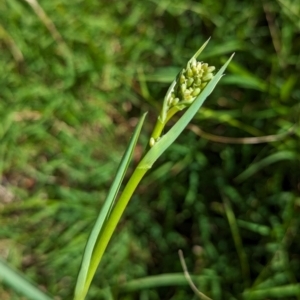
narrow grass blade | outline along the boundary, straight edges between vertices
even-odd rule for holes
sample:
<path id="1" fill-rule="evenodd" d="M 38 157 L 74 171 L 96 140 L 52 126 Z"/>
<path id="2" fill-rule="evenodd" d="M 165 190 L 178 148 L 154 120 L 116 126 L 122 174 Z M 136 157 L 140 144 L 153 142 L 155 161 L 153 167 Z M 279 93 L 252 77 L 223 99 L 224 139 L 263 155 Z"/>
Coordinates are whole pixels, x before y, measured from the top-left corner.
<path id="1" fill-rule="evenodd" d="M 250 222 L 239 219 L 237 221 L 237 225 L 241 228 L 251 231 L 255 233 L 257 233 L 263 236 L 269 236 L 271 232 L 271 228 L 267 226 L 255 223 L 256 222 Z"/>
<path id="2" fill-rule="evenodd" d="M 188 286 L 188 283 L 183 273 L 171 273 L 169 274 L 165 274 L 150 276 L 144 278 L 136 279 L 132 280 L 118 286 L 115 289 L 121 292 L 132 292 L 144 289 L 155 289 L 159 287 L 177 286 Z M 192 274 L 191 278 L 194 282 L 198 283 L 198 281 L 205 279 L 208 281 L 217 279 L 212 276 L 203 275 L 199 276 L 193 276 Z"/>
<path id="3" fill-rule="evenodd" d="M 22 294 L 29 299 L 34 300 L 50 300 L 53 298 L 51 298 L 40 290 L 32 283 L 22 275 L 17 272 L 7 265 L 4 261 L 0 259 L 0 279 L 14 290 Z"/>
<path id="4" fill-rule="evenodd" d="M 77 281 L 75 289 L 75 299 L 84 299 L 86 292 L 87 294 L 88 287 L 86 281 L 90 271 L 90 266 L 94 250 L 95 245 L 101 233 L 101 230 L 106 221 L 109 216 L 120 187 L 125 175 L 133 154 L 146 114 L 144 114 L 137 125 L 121 161 L 114 180 L 110 189 L 104 204 L 100 212 L 96 222 L 93 228 L 87 243 L 83 257 L 82 262 Z"/>
<path id="5" fill-rule="evenodd" d="M 237 84 L 238 85 L 242 87 L 255 89 L 259 91 L 266 91 L 268 87 L 265 81 L 254 74 L 250 72 L 234 61 L 228 68 L 232 73 L 232 75 L 228 76 L 225 81 L 227 83 L 231 83 L 235 85 Z"/>
<path id="6" fill-rule="evenodd" d="M 189 61 L 189 63 L 195 58 L 196 58 L 200 55 L 207 45 L 210 40 L 210 37 L 200 48 L 192 57 Z"/>
<path id="7" fill-rule="evenodd" d="M 300 284 L 289 284 L 289 285 L 273 287 L 271 288 L 257 290 L 253 290 L 245 291 L 243 294 L 243 299 L 248 300 L 271 299 L 269 298 L 278 299 L 291 299 L 288 297 L 295 297 L 299 296 L 300 292 Z"/>
<path id="8" fill-rule="evenodd" d="M 242 274 L 244 281 L 244 285 L 247 286 L 249 285 L 249 281 L 250 271 L 247 255 L 245 251 L 240 233 L 235 215 L 230 202 L 224 195 L 223 199 L 225 211 L 227 217 L 231 232 L 238 255 L 240 261 Z"/>
<path id="9" fill-rule="evenodd" d="M 181 133 L 191 120 L 198 111 L 206 99 L 211 93 L 223 75 L 226 68 L 230 62 L 233 56 L 233 54 L 222 67 L 209 83 L 203 91 L 195 100 L 193 103 L 171 129 L 157 142 L 155 144 L 148 152 L 143 159 L 137 168 L 143 169 L 143 168 L 147 169 L 151 168 L 153 164 L 162 154 L 176 139 Z"/>
<path id="10" fill-rule="evenodd" d="M 252 164 L 248 168 L 235 178 L 236 182 L 240 183 L 244 181 L 253 175 L 260 170 L 264 168 L 269 165 L 282 160 L 294 160 L 298 159 L 296 153 L 289 151 L 280 151 L 265 158 L 258 162 Z"/>

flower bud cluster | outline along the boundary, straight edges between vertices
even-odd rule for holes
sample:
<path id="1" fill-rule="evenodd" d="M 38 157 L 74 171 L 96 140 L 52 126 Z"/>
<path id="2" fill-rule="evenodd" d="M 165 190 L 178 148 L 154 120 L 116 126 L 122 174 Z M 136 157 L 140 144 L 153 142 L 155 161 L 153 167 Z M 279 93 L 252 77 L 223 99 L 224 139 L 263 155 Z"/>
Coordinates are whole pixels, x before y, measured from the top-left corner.
<path id="1" fill-rule="evenodd" d="M 207 84 L 214 76 L 213 72 L 216 68 L 214 66 L 210 66 L 206 63 L 198 62 L 195 57 L 187 64 L 187 68 L 182 70 L 182 72 L 180 73 L 175 86 L 172 92 L 169 97 L 168 102 L 168 106 L 171 107 L 177 105 L 184 105 L 191 104 L 201 92 Z"/>

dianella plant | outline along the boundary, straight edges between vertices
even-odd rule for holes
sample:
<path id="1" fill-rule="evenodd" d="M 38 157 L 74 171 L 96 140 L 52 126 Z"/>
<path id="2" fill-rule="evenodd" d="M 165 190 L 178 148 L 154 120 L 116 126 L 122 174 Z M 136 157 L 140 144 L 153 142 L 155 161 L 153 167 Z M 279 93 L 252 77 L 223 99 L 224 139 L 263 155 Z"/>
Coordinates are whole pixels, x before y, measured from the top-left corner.
<path id="1" fill-rule="evenodd" d="M 179 73 L 171 85 L 163 101 L 162 108 L 149 140 L 149 146 L 140 160 L 119 196 L 119 190 L 129 165 L 145 119 L 146 113 L 140 119 L 136 127 L 120 163 L 114 180 L 101 210 L 87 242 L 83 256 L 81 265 L 76 284 L 74 296 L 74 300 L 81 300 L 85 299 L 95 273 L 116 227 L 127 205 L 139 183 L 146 173 L 163 153 L 176 139 L 189 123 L 194 116 L 199 110 L 206 98 L 210 95 L 221 78 L 232 57 L 231 56 L 215 75 L 215 67 L 207 64 L 198 60 L 199 56 L 204 49 L 208 42 L 208 40 L 195 54 L 187 63 L 186 67 Z M 182 115 L 168 131 L 164 129 L 168 122 L 175 114 L 185 109 L 187 110 Z"/>

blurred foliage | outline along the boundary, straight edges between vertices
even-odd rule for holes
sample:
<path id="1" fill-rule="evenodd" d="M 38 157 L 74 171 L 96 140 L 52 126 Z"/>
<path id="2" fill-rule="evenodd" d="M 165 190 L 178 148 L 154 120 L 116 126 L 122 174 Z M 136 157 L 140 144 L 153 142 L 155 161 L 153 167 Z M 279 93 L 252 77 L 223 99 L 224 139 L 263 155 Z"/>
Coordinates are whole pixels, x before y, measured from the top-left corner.
<path id="1" fill-rule="evenodd" d="M 181 268 L 177 252 L 179 248 L 184 252 L 189 270 L 200 290 L 213 299 L 300 299 L 300 242 L 299 235 L 300 217 L 300 144 L 299 140 L 300 96 L 299 72 L 300 68 L 300 6 L 297 0 L 257 1 L 175 1 L 163 0 L 133 1 L 69 1 L 1 0 L 0 5 L 0 138 L 0 166 L 1 170 L 0 201 L 1 224 L 0 231 L 0 255 L 58 299 L 70 299 L 86 240 L 115 172 L 122 153 L 141 112 L 150 111 L 140 145 L 145 146 L 167 88 L 176 73 L 207 38 L 212 37 L 209 45 L 201 57 L 218 68 L 232 52 L 237 52 L 226 75 L 189 128 L 156 164 L 133 198 L 104 258 L 88 299 L 193 299 L 193 293 L 180 276 Z M 0 299 L 24 299 L 4 285 L 0 287 Z M 241 143 L 243 137 L 254 138 L 257 143 L 271 135 L 273 141 L 255 144 Z M 144 278 L 143 285 L 135 280 Z M 138 148 L 135 161 L 140 155 Z"/>

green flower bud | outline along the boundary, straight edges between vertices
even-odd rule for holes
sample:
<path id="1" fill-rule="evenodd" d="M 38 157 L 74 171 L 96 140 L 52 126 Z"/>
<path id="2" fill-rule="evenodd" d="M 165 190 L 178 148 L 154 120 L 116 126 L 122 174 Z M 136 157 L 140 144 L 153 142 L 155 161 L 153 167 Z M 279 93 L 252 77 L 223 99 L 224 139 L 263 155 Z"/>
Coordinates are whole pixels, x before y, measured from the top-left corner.
<path id="1" fill-rule="evenodd" d="M 200 78 L 201 77 L 197 77 L 194 82 L 194 85 L 199 86 L 200 86 L 201 82 L 202 82 Z"/>
<path id="2" fill-rule="evenodd" d="M 185 83 L 180 85 L 181 91 L 183 94 L 185 92 L 186 88 L 186 84 Z"/>
<path id="3" fill-rule="evenodd" d="M 216 69 L 214 66 L 210 66 L 207 68 L 207 72 L 211 73 L 212 72 Z"/>
<path id="4" fill-rule="evenodd" d="M 191 92 L 188 90 L 186 90 L 183 94 L 184 100 L 190 100 L 191 98 Z"/>
<path id="5" fill-rule="evenodd" d="M 197 61 L 196 58 L 192 58 L 192 60 L 190 62 L 190 67 L 196 66 L 197 65 Z"/>
<path id="6" fill-rule="evenodd" d="M 189 87 L 193 84 L 194 80 L 193 78 L 188 78 L 187 83 L 187 87 Z"/>
<path id="7" fill-rule="evenodd" d="M 202 68 L 205 72 L 208 68 L 208 64 L 207 63 L 203 63 L 202 66 Z"/>
<path id="8" fill-rule="evenodd" d="M 198 88 L 194 89 L 194 91 L 192 92 L 192 96 L 196 97 L 197 96 L 200 94 L 201 90 L 200 88 Z"/>
<path id="9" fill-rule="evenodd" d="M 155 139 L 152 137 L 151 136 L 149 143 L 150 147 L 153 147 L 155 143 Z"/>
<path id="10" fill-rule="evenodd" d="M 212 79 L 213 78 L 213 74 L 211 73 L 208 73 L 204 74 L 203 78 L 202 76 L 203 81 L 208 81 Z"/>
<path id="11" fill-rule="evenodd" d="M 172 96 L 168 98 L 167 105 L 170 106 L 172 105 L 173 101 L 174 98 Z"/>
<path id="12" fill-rule="evenodd" d="M 196 66 L 192 66 L 192 69 L 191 67 L 193 74 L 193 75 L 197 75 L 198 74 L 198 70 Z"/>
<path id="13" fill-rule="evenodd" d="M 180 100 L 178 99 L 180 98 L 176 98 L 172 100 L 172 105 L 174 106 L 178 104 Z"/>
<path id="14" fill-rule="evenodd" d="M 187 72 L 187 77 L 191 78 L 192 76 L 193 78 L 193 72 L 190 67 L 189 69 L 188 67 Z"/>
<path id="15" fill-rule="evenodd" d="M 180 76 L 180 83 L 183 84 L 184 83 L 186 79 L 184 75 L 182 73 Z"/>
<path id="16" fill-rule="evenodd" d="M 201 89 L 205 89 L 204 88 L 207 84 L 207 82 L 203 82 L 201 85 Z"/>

